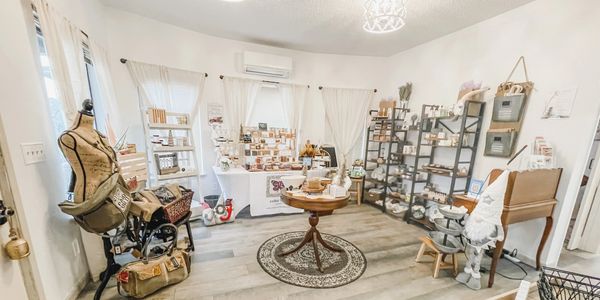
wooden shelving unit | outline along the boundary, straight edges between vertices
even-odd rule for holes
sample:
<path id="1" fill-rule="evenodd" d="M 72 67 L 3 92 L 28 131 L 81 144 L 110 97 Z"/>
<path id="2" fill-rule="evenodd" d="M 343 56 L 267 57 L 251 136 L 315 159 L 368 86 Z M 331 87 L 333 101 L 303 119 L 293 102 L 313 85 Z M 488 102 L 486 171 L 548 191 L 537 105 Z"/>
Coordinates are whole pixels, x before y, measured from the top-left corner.
<path id="1" fill-rule="evenodd" d="M 168 180 L 190 179 L 199 175 L 196 155 L 196 151 L 192 129 L 191 120 L 189 114 L 173 112 L 165 112 L 159 123 L 154 120 L 151 113 L 152 109 L 150 109 L 144 113 L 145 116 L 144 129 L 146 135 L 148 159 L 150 174 L 149 178 L 151 186 L 159 185 Z M 167 174 L 159 174 L 157 164 L 158 164 L 155 154 L 167 154 L 174 153 L 180 165 L 181 170 L 175 173 Z M 159 144 L 152 143 L 153 138 L 158 135 L 160 139 L 167 140 L 170 131 L 175 139 L 184 140 L 188 142 L 184 144 L 176 143 L 172 146 L 165 145 L 165 143 Z M 179 121 L 179 120 L 186 120 L 185 124 Z"/>
<path id="2" fill-rule="evenodd" d="M 378 110 L 374 110 L 368 111 L 372 119 L 367 130 L 366 144 L 364 158 L 364 169 L 368 172 L 363 181 L 362 198 L 364 202 L 377 207 L 383 212 L 387 212 L 386 205 L 387 198 L 394 198 L 399 201 L 401 198 L 388 194 L 388 187 L 401 187 L 402 180 L 399 174 L 390 174 L 390 166 L 398 166 L 404 163 L 404 157 L 402 153 L 403 146 L 407 143 L 407 130 L 403 130 L 402 126 L 405 119 L 405 115 L 411 111 L 407 108 L 393 108 L 390 116 L 386 118 L 377 117 L 379 112 Z M 369 200 L 367 196 L 370 188 L 365 183 L 370 182 L 383 189 L 383 193 L 381 196 L 381 205 L 376 204 L 375 201 Z M 385 180 L 380 180 L 369 178 L 374 169 L 367 166 L 376 163 L 376 167 L 385 166 Z M 392 175 L 397 177 L 397 181 L 389 182 L 389 179 Z M 376 158 L 369 158 L 376 152 Z M 382 163 L 379 159 L 379 158 L 383 159 Z"/>
<path id="3" fill-rule="evenodd" d="M 412 213 L 414 205 L 422 205 L 427 208 L 430 203 L 451 204 L 453 200 L 453 194 L 466 192 L 470 183 L 479 139 L 482 127 L 483 114 L 485 110 L 485 103 L 477 101 L 466 101 L 461 116 L 428 117 L 427 112 L 438 109 L 439 105 L 423 105 L 421 116 L 421 122 L 418 133 L 416 154 L 414 156 L 413 172 L 411 172 L 411 181 L 409 209 L 404 217 L 407 222 L 419 225 L 428 229 L 433 229 L 433 224 L 426 219 L 415 219 Z M 448 184 L 445 203 L 432 199 L 421 194 L 424 187 L 434 182 L 436 178 L 444 178 Z M 447 168 L 431 167 L 423 166 L 434 164 L 440 148 L 444 148 L 448 151 L 454 151 L 454 158 Z M 446 136 L 453 135 L 458 135 L 456 145 L 438 145 L 445 138 L 425 138 L 425 135 L 431 133 L 433 129 L 445 132 Z M 425 174 L 427 180 L 415 180 L 418 173 Z M 465 167 L 469 169 L 463 175 L 460 170 Z M 461 160 L 465 155 L 469 159 Z"/>

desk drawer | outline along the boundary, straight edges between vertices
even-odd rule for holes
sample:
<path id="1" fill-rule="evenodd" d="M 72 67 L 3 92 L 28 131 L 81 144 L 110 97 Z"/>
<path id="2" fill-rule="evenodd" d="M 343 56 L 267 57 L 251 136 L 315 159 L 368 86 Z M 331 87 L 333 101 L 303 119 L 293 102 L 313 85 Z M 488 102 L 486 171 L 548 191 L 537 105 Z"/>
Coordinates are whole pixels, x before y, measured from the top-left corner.
<path id="1" fill-rule="evenodd" d="M 505 207 L 502 218 L 505 220 L 505 224 L 512 224 L 530 220 L 533 219 L 546 217 L 552 215 L 553 209 L 557 201 L 547 201 L 549 202 L 540 203 L 533 205 L 525 205 L 517 207 L 512 206 L 510 207 Z"/>

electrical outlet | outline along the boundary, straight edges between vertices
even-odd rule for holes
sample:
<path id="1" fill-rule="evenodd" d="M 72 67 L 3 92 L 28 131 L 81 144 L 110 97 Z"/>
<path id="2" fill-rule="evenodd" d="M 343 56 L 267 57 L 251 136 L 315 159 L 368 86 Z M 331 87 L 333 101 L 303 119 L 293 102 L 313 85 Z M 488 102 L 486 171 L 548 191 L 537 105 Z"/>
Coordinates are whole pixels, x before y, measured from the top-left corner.
<path id="1" fill-rule="evenodd" d="M 74 240 L 72 243 L 72 245 L 74 256 L 79 256 L 80 252 L 80 249 L 79 244 L 77 240 Z"/>
<path id="2" fill-rule="evenodd" d="M 22 143 L 21 145 L 24 161 L 26 165 L 42 162 L 46 160 L 44 145 L 43 143 Z"/>

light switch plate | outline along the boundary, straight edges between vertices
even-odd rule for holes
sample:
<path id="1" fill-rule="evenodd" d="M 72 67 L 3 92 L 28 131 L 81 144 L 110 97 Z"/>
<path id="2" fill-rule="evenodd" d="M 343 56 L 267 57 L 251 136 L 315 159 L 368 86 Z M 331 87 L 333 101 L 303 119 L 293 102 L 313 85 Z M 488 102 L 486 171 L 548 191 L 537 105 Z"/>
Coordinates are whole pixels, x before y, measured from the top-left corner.
<path id="1" fill-rule="evenodd" d="M 42 162 L 46 160 L 45 151 L 43 143 L 22 143 L 21 146 L 25 164 L 27 165 Z"/>

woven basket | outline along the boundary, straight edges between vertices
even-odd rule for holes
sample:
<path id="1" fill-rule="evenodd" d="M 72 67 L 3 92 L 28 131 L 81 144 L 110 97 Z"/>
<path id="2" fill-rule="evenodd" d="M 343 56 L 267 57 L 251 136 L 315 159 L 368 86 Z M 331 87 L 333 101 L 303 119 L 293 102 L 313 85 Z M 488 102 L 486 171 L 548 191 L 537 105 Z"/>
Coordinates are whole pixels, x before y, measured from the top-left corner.
<path id="1" fill-rule="evenodd" d="M 163 207 L 166 220 L 171 223 L 175 223 L 183 217 L 190 211 L 192 199 L 194 193 L 192 190 L 184 189 L 183 187 L 179 187 L 182 189 L 182 196 L 178 199 L 175 200 L 168 204 Z"/>

